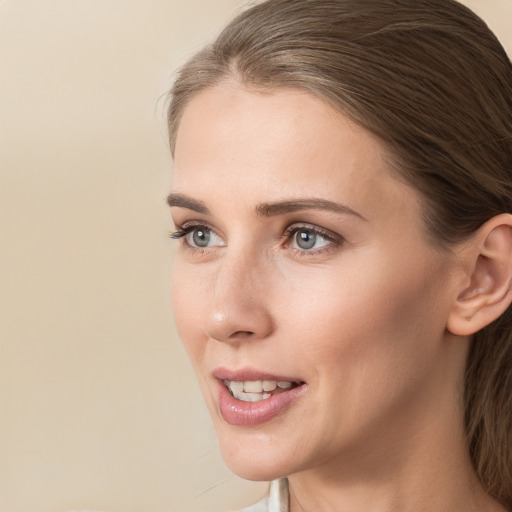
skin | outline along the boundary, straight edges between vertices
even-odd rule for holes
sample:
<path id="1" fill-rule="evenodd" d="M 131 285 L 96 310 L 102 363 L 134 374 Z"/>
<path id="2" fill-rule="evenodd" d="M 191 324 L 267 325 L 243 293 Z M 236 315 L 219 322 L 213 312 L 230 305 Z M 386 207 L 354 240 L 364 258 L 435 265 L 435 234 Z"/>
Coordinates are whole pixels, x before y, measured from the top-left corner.
<path id="1" fill-rule="evenodd" d="M 449 333 L 446 323 L 465 278 L 464 250 L 450 252 L 435 247 L 425 234 L 421 219 L 421 202 L 418 194 L 391 173 L 385 148 L 378 139 L 309 93 L 283 89 L 270 92 L 253 91 L 229 81 L 196 95 L 183 112 L 177 138 L 173 184 L 172 216 L 176 226 L 191 233 L 179 241 L 173 276 L 173 296 L 177 327 L 195 368 L 219 437 L 222 453 L 231 470 L 243 477 L 260 481 L 289 476 L 292 511 L 443 511 L 502 510 L 482 490 L 473 472 L 464 442 L 461 401 L 462 377 L 469 339 Z M 307 384 L 303 395 L 270 421 L 256 426 L 232 426 L 220 414 L 213 371 L 220 366 L 231 369 L 249 368 L 299 378 Z M 314 198 L 342 205 L 346 211 L 306 207 L 292 212 L 277 208 L 272 215 L 262 213 L 261 204 Z M 312 249 L 300 249 L 295 230 L 320 231 Z M 193 233 L 209 228 L 210 240 L 208 247 L 194 247 Z M 201 204 L 182 201 L 183 196 Z"/>

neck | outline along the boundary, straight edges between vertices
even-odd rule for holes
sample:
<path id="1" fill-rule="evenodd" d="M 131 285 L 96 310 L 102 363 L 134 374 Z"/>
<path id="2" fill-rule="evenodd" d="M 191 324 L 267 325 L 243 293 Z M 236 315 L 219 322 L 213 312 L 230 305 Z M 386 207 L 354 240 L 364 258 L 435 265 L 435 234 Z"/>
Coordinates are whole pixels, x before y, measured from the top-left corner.
<path id="1" fill-rule="evenodd" d="M 505 512 L 503 508 L 485 492 L 472 468 L 471 463 L 461 450 L 455 453 L 452 444 L 435 450 L 425 445 L 421 459 L 417 452 L 404 457 L 391 456 L 383 471 L 362 463 L 348 464 L 353 468 L 346 471 L 341 468 L 332 468 L 327 475 L 323 469 L 289 476 L 290 494 L 290 512 L 450 512 L 463 510 L 467 512 Z M 452 455 L 449 459 L 445 456 L 446 452 Z"/>
<path id="2" fill-rule="evenodd" d="M 447 399 L 445 404 L 436 403 L 434 408 L 425 407 L 425 401 L 420 411 L 409 412 L 393 420 L 385 432 L 381 429 L 370 436 L 364 435 L 364 442 L 320 466 L 289 476 L 290 512 L 451 512 L 455 511 L 474 512 L 505 512 L 504 508 L 485 492 L 473 469 L 466 444 L 461 409 L 454 401 Z"/>

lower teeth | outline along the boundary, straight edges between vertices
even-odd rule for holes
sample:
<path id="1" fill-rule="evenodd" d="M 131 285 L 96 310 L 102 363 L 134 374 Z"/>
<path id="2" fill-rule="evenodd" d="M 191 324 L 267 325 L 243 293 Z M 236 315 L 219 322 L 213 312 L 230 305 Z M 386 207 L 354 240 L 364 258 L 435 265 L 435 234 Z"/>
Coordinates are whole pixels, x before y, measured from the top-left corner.
<path id="1" fill-rule="evenodd" d="M 247 402 L 255 402 L 265 400 L 273 396 L 269 393 L 257 393 L 245 392 L 241 391 L 241 392 L 234 394 L 232 392 L 232 396 L 239 400 Z"/>

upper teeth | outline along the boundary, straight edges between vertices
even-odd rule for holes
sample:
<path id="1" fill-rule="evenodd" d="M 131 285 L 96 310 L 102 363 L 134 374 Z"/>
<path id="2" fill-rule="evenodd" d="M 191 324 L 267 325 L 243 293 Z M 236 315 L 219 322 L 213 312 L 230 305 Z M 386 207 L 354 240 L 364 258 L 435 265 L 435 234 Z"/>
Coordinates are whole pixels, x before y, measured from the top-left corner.
<path id="1" fill-rule="evenodd" d="M 234 397 L 240 400 L 247 401 L 257 401 L 269 398 L 272 394 L 268 393 L 273 391 L 278 387 L 282 389 L 288 389 L 292 387 L 292 382 L 286 381 L 261 380 L 257 381 L 235 381 L 225 380 L 224 382 L 231 392 Z"/>

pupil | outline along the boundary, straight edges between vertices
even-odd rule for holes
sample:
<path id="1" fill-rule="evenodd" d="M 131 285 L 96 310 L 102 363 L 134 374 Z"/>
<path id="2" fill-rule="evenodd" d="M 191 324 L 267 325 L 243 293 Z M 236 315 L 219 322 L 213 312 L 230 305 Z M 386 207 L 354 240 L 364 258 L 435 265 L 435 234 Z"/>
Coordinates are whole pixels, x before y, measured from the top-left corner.
<path id="1" fill-rule="evenodd" d="M 310 249 L 315 246 L 316 240 L 316 236 L 315 234 L 308 231 L 301 231 L 297 233 L 297 245 L 302 249 Z"/>
<path id="2" fill-rule="evenodd" d="M 193 234 L 193 241 L 196 246 L 201 247 L 207 247 L 210 239 L 210 232 L 209 230 L 201 229 L 197 229 Z"/>

